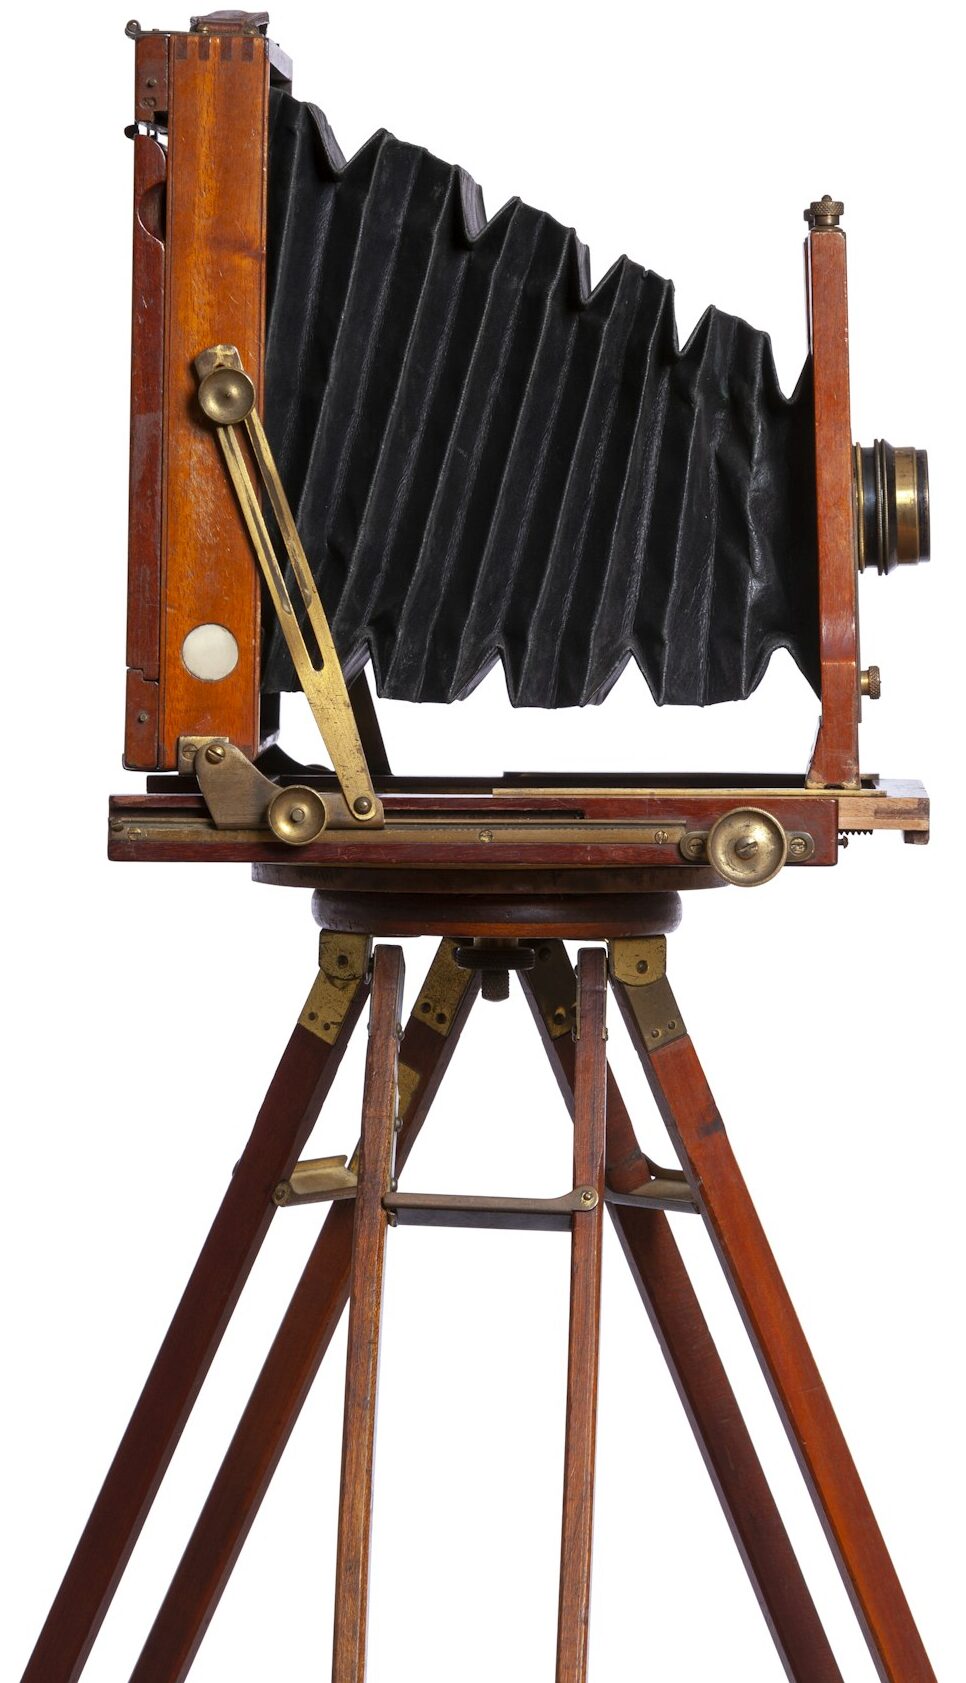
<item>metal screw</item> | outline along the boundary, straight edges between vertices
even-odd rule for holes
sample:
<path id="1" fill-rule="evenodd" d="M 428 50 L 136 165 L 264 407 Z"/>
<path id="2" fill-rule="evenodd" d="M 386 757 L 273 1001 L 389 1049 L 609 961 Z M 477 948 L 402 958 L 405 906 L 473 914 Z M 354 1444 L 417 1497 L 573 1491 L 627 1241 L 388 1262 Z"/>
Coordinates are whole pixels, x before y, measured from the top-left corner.
<path id="1" fill-rule="evenodd" d="M 142 838 L 143 832 L 141 828 L 137 827 L 132 827 L 129 833 L 130 839 L 135 840 L 139 840 Z"/>
<path id="2" fill-rule="evenodd" d="M 639 974 L 645 974 L 648 970 L 649 966 L 648 961 L 644 959 L 637 960 L 636 969 Z"/>
<path id="3" fill-rule="evenodd" d="M 208 745 L 205 751 L 205 757 L 208 762 L 213 764 L 217 764 L 225 760 L 226 754 L 225 745 L 216 743 Z"/>
<path id="4" fill-rule="evenodd" d="M 490 829 L 482 829 L 479 833 L 479 841 L 482 843 L 490 843 L 493 839 L 493 831 Z"/>
<path id="5" fill-rule="evenodd" d="M 557 1006 L 552 1013 L 552 1019 L 555 1024 L 562 1025 L 567 1021 L 568 1012 L 564 1006 Z"/>
<path id="6" fill-rule="evenodd" d="M 746 860 L 754 858 L 758 851 L 760 845 L 754 837 L 746 837 L 738 840 L 735 844 L 734 852 L 739 859 Z"/>
<path id="7" fill-rule="evenodd" d="M 364 795 L 360 795 L 353 801 L 353 811 L 360 816 L 368 815 L 373 810 L 373 803 L 370 797 Z"/>
<path id="8" fill-rule="evenodd" d="M 113 831 L 120 831 L 123 827 L 123 821 L 118 818 L 112 818 L 109 823 L 109 828 Z"/>
<path id="9" fill-rule="evenodd" d="M 584 1189 L 581 1194 L 581 1203 L 586 1206 L 590 1206 L 596 1203 L 596 1196 L 595 1192 L 589 1189 Z"/>
<path id="10" fill-rule="evenodd" d="M 654 839 L 656 844 L 662 846 L 668 842 L 669 837 L 667 831 L 663 829 L 660 829 L 655 832 L 655 837 Z"/>
<path id="11" fill-rule="evenodd" d="M 300 806 L 295 806 L 290 813 L 290 821 L 295 824 L 300 824 L 304 822 L 306 815 L 304 807 Z"/>
<path id="12" fill-rule="evenodd" d="M 146 724 L 149 719 L 149 715 L 147 711 L 142 710 L 137 715 L 137 722 L 141 724 Z"/>
<path id="13" fill-rule="evenodd" d="M 156 77 L 148 77 L 145 85 L 149 88 L 155 88 L 158 84 Z"/>
<path id="14" fill-rule="evenodd" d="M 806 854 L 808 846 L 806 839 L 802 836 L 792 836 L 789 840 L 788 848 L 789 856 L 793 858 L 801 858 Z"/>

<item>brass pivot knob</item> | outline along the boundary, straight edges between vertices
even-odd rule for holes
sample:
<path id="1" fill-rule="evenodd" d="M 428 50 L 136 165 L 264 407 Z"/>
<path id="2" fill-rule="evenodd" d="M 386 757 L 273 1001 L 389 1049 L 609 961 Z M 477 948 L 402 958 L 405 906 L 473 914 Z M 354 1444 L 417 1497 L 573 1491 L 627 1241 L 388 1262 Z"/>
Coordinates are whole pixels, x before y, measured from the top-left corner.
<path id="1" fill-rule="evenodd" d="M 296 785 L 280 790 L 270 803 L 267 816 L 272 833 L 280 840 L 294 846 L 304 845 L 316 839 L 325 828 L 327 815 L 324 803 L 316 791 L 308 787 Z"/>
<path id="2" fill-rule="evenodd" d="M 254 384 L 246 373 L 232 368 L 220 367 L 206 375 L 200 385 L 198 394 L 200 405 L 207 417 L 219 425 L 241 424 L 254 408 L 256 395 Z"/>
<path id="3" fill-rule="evenodd" d="M 756 886 L 770 880 L 780 871 L 786 860 L 788 852 L 788 839 L 782 825 L 769 813 L 755 808 L 739 808 L 725 814 L 717 820 L 707 836 L 707 860 L 724 880 L 736 886 Z"/>
<path id="4" fill-rule="evenodd" d="M 861 694 L 871 700 L 878 700 L 881 695 L 881 673 L 878 666 L 873 665 L 861 672 L 860 677 L 860 686 Z"/>

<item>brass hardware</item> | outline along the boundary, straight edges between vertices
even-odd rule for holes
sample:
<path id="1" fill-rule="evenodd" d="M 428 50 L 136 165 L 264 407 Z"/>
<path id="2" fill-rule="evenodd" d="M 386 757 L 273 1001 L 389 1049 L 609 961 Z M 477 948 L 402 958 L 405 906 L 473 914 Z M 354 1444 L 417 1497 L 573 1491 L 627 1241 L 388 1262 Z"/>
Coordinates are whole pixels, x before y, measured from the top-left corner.
<path id="1" fill-rule="evenodd" d="M 801 863 L 813 857 L 815 850 L 814 838 L 806 832 L 789 832 L 788 837 L 788 857 L 790 861 Z"/>
<path id="2" fill-rule="evenodd" d="M 769 813 L 757 808 L 744 807 L 735 809 L 719 818 L 708 833 L 707 852 L 709 862 L 724 880 L 737 886 L 756 886 L 771 880 L 782 869 L 788 854 L 788 839 L 782 825 Z"/>
<path id="3" fill-rule="evenodd" d="M 193 769 L 213 822 L 218 829 L 260 828 L 264 826 L 271 802 L 277 793 L 277 786 L 256 769 L 242 751 L 225 738 L 181 737 L 178 744 L 179 763 L 186 769 Z"/>
<path id="4" fill-rule="evenodd" d="M 635 986 L 660 980 L 666 973 L 666 958 L 667 944 L 664 936 L 634 939 L 620 939 L 612 941 L 609 946 L 610 968 L 613 980 Z"/>
<path id="5" fill-rule="evenodd" d="M 346 1155 L 303 1160 L 295 1165 L 289 1178 L 278 1183 L 273 1192 L 273 1200 L 279 1207 L 344 1199 L 356 1196 L 358 1183 L 355 1171 L 347 1165 Z"/>
<path id="6" fill-rule="evenodd" d="M 347 806 L 357 823 L 376 828 L 383 823 L 382 803 L 375 794 L 335 646 L 255 402 L 254 386 L 243 369 L 237 348 L 225 345 L 210 347 L 195 359 L 201 409 L 213 421 L 232 483 L 295 669 L 329 754 Z M 314 663 L 306 645 L 236 433 L 237 424 L 243 425 L 274 515 L 308 617 L 319 658 Z"/>
<path id="7" fill-rule="evenodd" d="M 403 1122 L 406 1118 L 411 1108 L 413 1099 L 422 1079 L 420 1072 L 400 1060 L 398 1067 L 397 1089 L 399 1116 Z"/>
<path id="8" fill-rule="evenodd" d="M 316 839 L 326 826 L 327 818 L 326 804 L 316 791 L 304 786 L 292 786 L 275 792 L 267 813 L 269 826 L 277 838 L 291 845 L 304 845 Z"/>
<path id="9" fill-rule="evenodd" d="M 880 575 L 892 572 L 897 565 L 930 560 L 930 530 L 928 464 L 927 452 L 910 447 L 894 447 L 885 440 L 875 440 L 871 448 L 854 445 L 853 489 L 855 512 L 857 566 L 860 572 L 873 565 Z"/>
<path id="10" fill-rule="evenodd" d="M 863 670 L 860 675 L 860 686 L 861 694 L 871 700 L 878 700 L 881 695 L 881 673 L 878 666 L 873 665 Z"/>
<path id="11" fill-rule="evenodd" d="M 707 833 L 700 831 L 688 831 L 681 839 L 679 846 L 682 856 L 690 862 L 705 862 L 707 850 Z"/>
<path id="12" fill-rule="evenodd" d="M 250 377 L 239 368 L 219 367 L 208 374 L 202 382 L 199 391 L 199 400 L 204 413 L 219 426 L 242 424 L 255 406 L 256 397 L 255 387 Z"/>
<path id="13" fill-rule="evenodd" d="M 623 988 L 647 1049 L 653 1052 L 688 1034 L 686 1027 L 666 976 L 666 938 L 662 936 L 642 940 L 616 939 L 608 942 L 609 966 L 612 981 Z M 638 968 L 644 962 L 646 969 Z"/>
<path id="14" fill-rule="evenodd" d="M 334 1043 L 357 990 L 368 977 L 371 959 L 372 937 L 324 931 L 320 937 L 319 972 L 299 1019 L 299 1024 L 327 1043 Z"/>
<path id="15" fill-rule="evenodd" d="M 823 228 L 837 228 L 844 213 L 844 202 L 834 200 L 826 193 L 820 200 L 811 202 L 810 206 L 802 213 L 810 229 Z"/>
<path id="16" fill-rule="evenodd" d="M 446 1038 L 451 1031 L 458 1011 L 472 982 L 472 974 L 456 962 L 456 941 L 444 940 L 440 944 L 414 1008 L 413 1019 L 424 1023 L 436 1033 Z"/>
<path id="17" fill-rule="evenodd" d="M 688 1183 L 682 1175 L 680 1181 L 676 1176 L 670 1179 L 656 1177 L 629 1192 L 620 1192 L 608 1187 L 605 1191 L 605 1202 L 611 1204 L 670 1211 L 682 1211 L 688 1213 L 699 1213 Z"/>
<path id="18" fill-rule="evenodd" d="M 550 1199 L 437 1194 L 401 1193 L 394 1189 L 383 1200 L 383 1206 L 394 1225 L 552 1231 L 571 1231 L 574 1216 L 592 1212 L 599 1205 L 599 1195 L 594 1187 L 580 1186 L 558 1198 Z"/>

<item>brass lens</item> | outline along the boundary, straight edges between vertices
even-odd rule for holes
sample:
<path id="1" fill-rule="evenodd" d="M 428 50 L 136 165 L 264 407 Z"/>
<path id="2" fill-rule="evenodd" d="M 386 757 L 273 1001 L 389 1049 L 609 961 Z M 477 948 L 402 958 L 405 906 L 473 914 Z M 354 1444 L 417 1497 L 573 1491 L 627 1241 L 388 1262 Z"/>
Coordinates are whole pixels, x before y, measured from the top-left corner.
<path id="1" fill-rule="evenodd" d="M 892 572 L 897 565 L 929 560 L 930 550 L 928 467 L 926 452 L 909 447 L 894 448 L 885 440 L 876 440 L 871 449 L 857 444 L 854 451 L 854 485 L 857 539 L 857 559 L 860 572 L 873 565 L 880 574 Z"/>

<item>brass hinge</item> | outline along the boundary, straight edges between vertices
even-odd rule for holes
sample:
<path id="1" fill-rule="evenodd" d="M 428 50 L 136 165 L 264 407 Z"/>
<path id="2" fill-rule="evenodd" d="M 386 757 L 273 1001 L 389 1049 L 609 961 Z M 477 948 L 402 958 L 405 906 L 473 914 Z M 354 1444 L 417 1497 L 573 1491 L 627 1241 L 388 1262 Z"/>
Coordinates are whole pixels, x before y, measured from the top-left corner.
<path id="1" fill-rule="evenodd" d="M 330 1045 L 334 1043 L 357 991 L 368 979 L 371 959 L 372 937 L 324 931 L 320 939 L 319 971 L 299 1019 L 299 1025 Z"/>
<path id="2" fill-rule="evenodd" d="M 647 1048 L 653 1051 L 685 1036 L 687 1030 L 666 975 L 666 937 L 660 936 L 639 939 L 613 940 L 608 944 L 610 970 L 613 982 L 623 988 Z"/>

